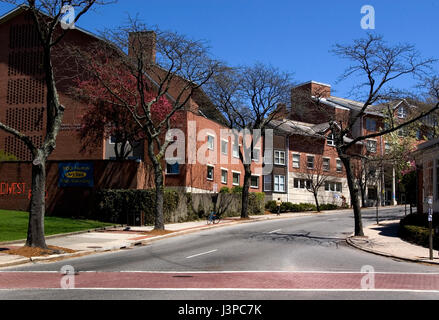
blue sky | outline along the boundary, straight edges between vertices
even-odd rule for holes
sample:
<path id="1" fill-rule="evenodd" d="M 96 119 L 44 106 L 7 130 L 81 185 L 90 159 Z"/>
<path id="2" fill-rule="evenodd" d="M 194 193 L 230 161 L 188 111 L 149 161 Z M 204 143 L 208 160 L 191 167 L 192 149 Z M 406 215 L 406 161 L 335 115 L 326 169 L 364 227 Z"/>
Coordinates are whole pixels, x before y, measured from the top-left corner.
<path id="1" fill-rule="evenodd" d="M 346 66 L 346 62 L 328 52 L 335 43 L 347 44 L 366 35 L 366 31 L 361 28 L 360 23 L 363 16 L 360 11 L 362 6 L 371 5 L 375 8 L 376 20 L 375 32 L 384 36 L 385 40 L 391 43 L 407 42 L 413 44 L 426 57 L 439 57 L 438 33 L 439 29 L 439 0 L 394 0 L 360 1 L 356 0 L 310 1 L 274 0 L 270 1 L 252 0 L 192 0 L 178 1 L 120 0 L 117 4 L 101 7 L 81 18 L 79 25 L 88 30 L 94 32 L 124 24 L 128 15 L 134 16 L 138 13 L 143 22 L 179 32 L 196 39 L 203 39 L 208 41 L 215 56 L 231 65 L 251 64 L 257 61 L 271 64 L 283 70 L 293 72 L 297 83 L 312 80 L 331 84 L 337 96 L 348 97 L 352 83 L 347 82 L 335 83 Z M 10 4 L 0 4 L 0 13 L 2 14 L 13 8 Z"/>

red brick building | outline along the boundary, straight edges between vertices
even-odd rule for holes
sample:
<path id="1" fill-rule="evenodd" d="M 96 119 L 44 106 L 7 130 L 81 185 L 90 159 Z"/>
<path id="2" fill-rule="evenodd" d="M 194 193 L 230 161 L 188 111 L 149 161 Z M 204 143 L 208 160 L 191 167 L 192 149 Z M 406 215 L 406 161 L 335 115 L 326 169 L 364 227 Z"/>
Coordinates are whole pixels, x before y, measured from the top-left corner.
<path id="1" fill-rule="evenodd" d="M 0 121 L 32 137 L 33 142 L 37 145 L 42 142 L 45 131 L 45 92 L 44 75 L 41 69 L 42 53 L 34 24 L 24 7 L 19 7 L 0 17 L 0 41 L 3 45 L 0 50 Z M 177 127 L 181 129 L 186 137 L 186 154 L 184 159 L 179 159 L 180 165 L 162 165 L 166 168 L 165 185 L 169 187 L 178 187 L 190 192 L 211 192 L 226 187 L 243 186 L 244 168 L 234 156 L 232 137 L 221 138 L 221 129 L 225 129 L 218 120 L 217 114 L 213 112 L 203 93 L 199 92 L 188 103 L 187 109 L 180 114 L 183 121 L 179 122 Z M 79 138 L 80 118 L 87 106 L 71 97 L 68 90 L 74 83 L 62 79 L 58 86 L 61 103 L 66 107 L 62 127 L 57 139 L 57 147 L 49 159 L 53 161 L 111 160 L 114 155 L 111 139 L 101 142 L 90 152 L 80 152 L 83 143 Z M 0 130 L 0 149 L 13 155 L 21 161 L 30 161 L 32 157 L 22 141 Z M 69 31 L 59 46 L 70 43 L 84 46 L 102 39 L 80 28 L 76 28 Z M 207 159 L 213 155 L 212 159 L 224 159 L 223 163 L 212 161 L 202 162 L 189 159 L 190 153 L 204 146 L 208 145 L 205 155 Z M 132 158 L 143 161 L 147 158 L 145 145 L 133 151 Z M 252 180 L 251 191 L 262 191 L 260 176 L 254 176 Z M 65 66 L 55 58 L 54 67 L 58 75 L 62 75 Z M 149 175 L 144 180 L 143 187 L 147 188 L 153 186 Z M 148 55 L 154 60 L 155 47 L 152 41 Z M 179 90 L 171 88 L 170 94 Z"/>

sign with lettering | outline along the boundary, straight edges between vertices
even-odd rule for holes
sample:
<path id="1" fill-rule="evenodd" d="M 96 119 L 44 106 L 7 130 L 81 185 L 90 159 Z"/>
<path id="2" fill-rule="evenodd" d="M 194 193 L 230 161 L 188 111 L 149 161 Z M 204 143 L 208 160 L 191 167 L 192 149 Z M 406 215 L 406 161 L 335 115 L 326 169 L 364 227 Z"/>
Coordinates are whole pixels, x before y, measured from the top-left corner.
<path id="1" fill-rule="evenodd" d="M 59 163 L 59 187 L 94 187 L 93 168 L 93 163 Z"/>

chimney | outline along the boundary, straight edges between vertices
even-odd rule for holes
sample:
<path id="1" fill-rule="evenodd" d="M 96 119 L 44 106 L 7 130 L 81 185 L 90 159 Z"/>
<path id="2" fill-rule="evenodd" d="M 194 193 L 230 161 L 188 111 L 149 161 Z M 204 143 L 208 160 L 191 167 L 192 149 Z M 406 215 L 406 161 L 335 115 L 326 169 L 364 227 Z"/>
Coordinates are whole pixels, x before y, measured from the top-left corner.
<path id="1" fill-rule="evenodd" d="M 155 64 L 156 60 L 156 35 L 154 31 L 143 31 L 141 32 L 129 32 L 129 46 L 128 55 L 131 57 L 138 57 L 143 53 L 145 67 L 151 64 Z"/>
<path id="2" fill-rule="evenodd" d="M 302 91 L 308 95 L 317 97 L 322 98 L 329 98 L 331 95 L 331 85 L 326 84 L 313 81 L 309 81 L 309 82 L 304 83 L 297 86 L 292 89 L 292 93 L 300 91 Z"/>

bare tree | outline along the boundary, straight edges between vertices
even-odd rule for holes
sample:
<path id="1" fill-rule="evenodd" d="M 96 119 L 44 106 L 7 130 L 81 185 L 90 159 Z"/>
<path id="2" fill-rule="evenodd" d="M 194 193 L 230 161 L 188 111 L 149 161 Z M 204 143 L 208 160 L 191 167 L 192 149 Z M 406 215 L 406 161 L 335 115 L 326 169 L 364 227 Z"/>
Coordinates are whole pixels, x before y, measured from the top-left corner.
<path id="1" fill-rule="evenodd" d="M 305 186 L 307 191 L 313 194 L 316 206 L 318 212 L 320 212 L 320 205 L 318 198 L 321 188 L 323 187 L 330 176 L 327 174 L 330 169 L 322 156 L 319 156 L 314 158 L 313 168 L 307 167 L 306 172 L 297 175 L 305 181 Z"/>
<path id="2" fill-rule="evenodd" d="M 235 144 L 239 145 L 238 133 L 243 135 L 242 149 L 239 149 L 239 158 L 244 167 L 244 180 L 242 198 L 241 218 L 248 218 L 248 203 L 252 172 L 252 159 L 254 159 L 254 148 L 259 142 L 269 124 L 278 114 L 280 110 L 278 106 L 289 104 L 289 92 L 291 85 L 291 74 L 282 72 L 275 68 L 261 63 L 254 64 L 256 65 L 236 68 L 225 68 L 211 79 L 206 89 L 208 95 L 224 116 L 226 126 L 230 129 L 235 130 Z M 260 130 L 261 134 L 256 134 L 256 130 Z"/>
<path id="3" fill-rule="evenodd" d="M 43 248 L 47 248 L 44 235 L 45 198 L 46 182 L 46 162 L 48 158 L 56 148 L 56 139 L 61 126 L 66 106 L 62 105 L 58 93 L 54 68 L 52 61 L 52 51 L 59 44 L 70 29 L 60 27 L 61 19 L 66 12 L 66 8 L 74 9 L 76 13 L 68 25 L 73 25 L 95 5 L 108 3 L 107 1 L 93 0 L 29 0 L 25 1 L 1 0 L 5 2 L 22 6 L 31 16 L 35 25 L 43 54 L 43 61 L 44 79 L 47 91 L 46 96 L 46 132 L 42 146 L 36 146 L 31 137 L 1 122 L 0 129 L 12 135 L 23 142 L 30 151 L 33 159 L 32 170 L 32 194 L 31 198 L 29 222 L 26 246 Z"/>
<path id="4" fill-rule="evenodd" d="M 334 138 L 334 143 L 338 154 L 345 168 L 354 214 L 355 236 L 364 236 L 362 223 L 358 184 L 356 183 L 353 168 L 353 159 L 363 156 L 357 149 L 368 139 L 379 137 L 399 130 L 426 117 L 439 108 L 438 99 L 426 110 L 419 110 L 418 114 L 410 119 L 398 123 L 394 122 L 386 128 L 381 128 L 374 133 L 366 134 L 355 134 L 355 127 L 374 106 L 390 101 L 400 99 L 406 94 L 389 86 L 396 80 L 411 76 L 424 76 L 430 73 L 432 65 L 437 60 L 431 59 L 423 59 L 413 46 L 405 44 L 388 45 L 381 36 L 369 34 L 366 38 L 355 40 L 353 44 L 345 45 L 337 44 L 332 52 L 336 55 L 349 61 L 350 65 L 341 76 L 340 80 L 353 78 L 360 83 L 353 88 L 355 92 L 360 93 L 361 105 L 355 112 L 350 112 L 349 117 L 338 117 L 337 113 L 328 112 L 328 108 L 321 97 L 315 95 L 307 99 L 308 103 L 312 104 L 318 111 L 325 115 Z"/>
<path id="5" fill-rule="evenodd" d="M 163 166 L 167 149 L 174 141 L 174 137 L 168 135 L 168 131 L 177 123 L 182 111 L 191 110 L 195 95 L 217 70 L 220 63 L 209 57 L 208 48 L 204 42 L 192 40 L 178 33 L 150 28 L 135 19 L 131 19 L 128 25 L 116 29 L 103 32 L 102 37 L 107 40 L 85 50 L 70 48 L 77 53 L 78 59 L 88 67 L 89 86 L 82 86 L 82 95 L 90 99 L 110 104 L 120 112 L 129 114 L 132 122 L 138 127 L 147 143 L 147 156 L 152 165 L 156 190 L 155 219 L 155 230 L 165 229 L 163 212 L 164 198 L 164 170 Z"/>

